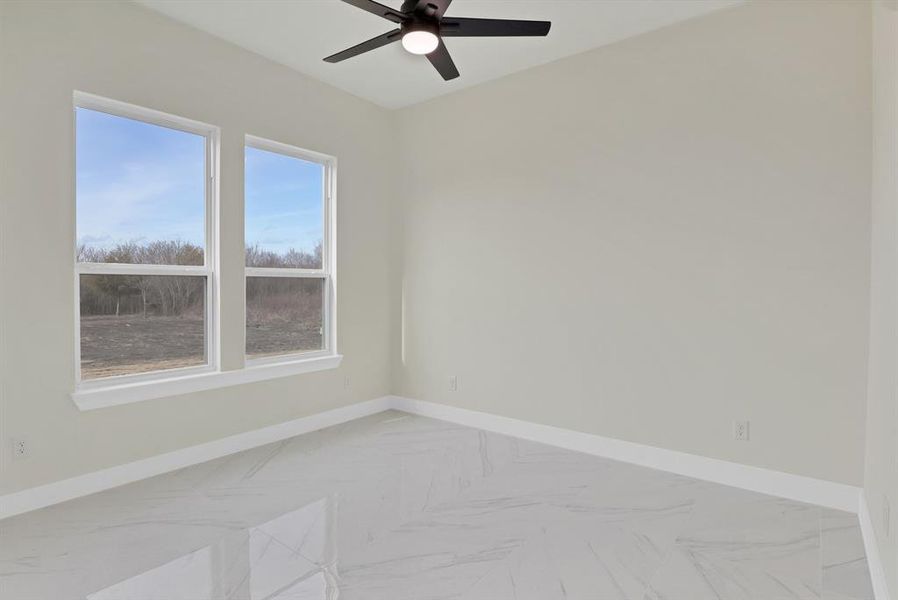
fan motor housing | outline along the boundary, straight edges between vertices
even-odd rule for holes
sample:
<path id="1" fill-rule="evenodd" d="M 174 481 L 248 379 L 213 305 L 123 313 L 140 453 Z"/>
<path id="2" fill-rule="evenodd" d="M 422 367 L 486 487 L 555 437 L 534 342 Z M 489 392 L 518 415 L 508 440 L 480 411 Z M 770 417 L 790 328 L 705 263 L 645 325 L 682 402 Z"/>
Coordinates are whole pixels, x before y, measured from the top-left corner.
<path id="1" fill-rule="evenodd" d="M 440 12 L 439 6 L 432 3 L 425 3 L 418 0 L 405 0 L 400 10 L 405 13 L 413 14 L 417 17 L 429 18 L 437 20 Z"/>

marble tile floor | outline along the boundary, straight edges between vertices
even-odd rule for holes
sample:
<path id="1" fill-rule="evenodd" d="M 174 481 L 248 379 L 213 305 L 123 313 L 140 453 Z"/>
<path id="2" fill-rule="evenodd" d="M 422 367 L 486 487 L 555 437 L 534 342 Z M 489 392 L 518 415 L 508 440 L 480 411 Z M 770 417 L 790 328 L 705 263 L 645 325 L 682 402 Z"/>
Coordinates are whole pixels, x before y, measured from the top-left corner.
<path id="1" fill-rule="evenodd" d="M 570 599 L 597 600 L 777 600 L 781 599 L 872 600 L 873 596 L 857 518 L 850 514 L 687 478 L 443 422 L 390 411 L 9 519 L 0 522 L 0 597 L 4 600 L 540 600 Z"/>

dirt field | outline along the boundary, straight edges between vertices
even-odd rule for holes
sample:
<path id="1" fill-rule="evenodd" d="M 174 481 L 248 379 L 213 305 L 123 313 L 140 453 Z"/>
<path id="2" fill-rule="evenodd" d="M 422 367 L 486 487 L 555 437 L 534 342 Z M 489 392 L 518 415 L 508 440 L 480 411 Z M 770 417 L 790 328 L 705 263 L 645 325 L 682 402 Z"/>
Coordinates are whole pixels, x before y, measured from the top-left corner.
<path id="1" fill-rule="evenodd" d="M 199 365 L 205 364 L 203 319 L 194 317 L 154 317 L 144 318 L 138 314 L 118 317 L 112 316 L 81 317 L 81 331 L 82 379 L 86 379 Z"/>
<path id="2" fill-rule="evenodd" d="M 321 349 L 322 341 L 319 322 L 310 323 L 299 321 L 275 321 L 247 326 L 246 331 L 247 355 L 251 357 L 259 357 L 278 354 L 317 350 Z"/>
<path id="3" fill-rule="evenodd" d="M 81 318 L 82 380 L 200 365 L 205 364 L 203 319 L 189 316 L 175 317 L 129 315 L 125 316 L 90 316 Z M 318 323 L 276 321 L 247 327 L 247 355 L 257 357 L 321 348 L 321 337 Z"/>

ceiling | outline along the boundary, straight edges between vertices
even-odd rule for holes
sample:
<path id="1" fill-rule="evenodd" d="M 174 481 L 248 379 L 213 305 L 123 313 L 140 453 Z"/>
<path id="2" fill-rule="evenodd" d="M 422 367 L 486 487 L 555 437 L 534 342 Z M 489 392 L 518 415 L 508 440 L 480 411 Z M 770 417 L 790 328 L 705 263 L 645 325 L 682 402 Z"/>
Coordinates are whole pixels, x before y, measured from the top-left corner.
<path id="1" fill-rule="evenodd" d="M 549 20 L 554 24 L 547 38 L 452 38 L 445 41 L 462 76 L 446 83 L 424 57 L 407 54 L 398 43 L 337 64 L 324 63 L 323 57 L 395 28 L 395 24 L 336 0 L 136 0 L 143 5 L 386 108 L 400 108 L 658 28 L 740 3 L 743 0 L 455 0 L 446 14 L 452 16 Z M 402 0 L 379 0 L 397 9 Z"/>

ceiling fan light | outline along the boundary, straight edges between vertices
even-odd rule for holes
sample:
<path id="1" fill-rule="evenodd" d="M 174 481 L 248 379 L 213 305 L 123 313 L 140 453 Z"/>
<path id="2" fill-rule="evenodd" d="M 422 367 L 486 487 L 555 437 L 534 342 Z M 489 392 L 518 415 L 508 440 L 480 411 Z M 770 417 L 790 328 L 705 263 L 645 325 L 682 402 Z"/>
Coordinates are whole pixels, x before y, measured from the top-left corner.
<path id="1" fill-rule="evenodd" d="M 439 44 L 439 38 L 435 33 L 425 30 L 413 30 L 405 33 L 402 38 L 401 42 L 405 50 L 413 54 L 420 55 L 428 54 L 436 49 Z"/>

